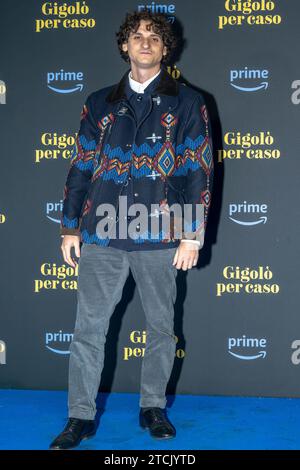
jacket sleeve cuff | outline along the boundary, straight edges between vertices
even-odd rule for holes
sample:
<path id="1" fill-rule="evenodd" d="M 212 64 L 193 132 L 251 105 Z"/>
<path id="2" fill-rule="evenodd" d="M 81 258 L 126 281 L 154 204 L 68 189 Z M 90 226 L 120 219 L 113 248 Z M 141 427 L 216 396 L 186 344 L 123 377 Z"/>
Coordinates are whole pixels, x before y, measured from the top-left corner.
<path id="1" fill-rule="evenodd" d="M 205 232 L 204 227 L 204 223 L 202 223 L 195 232 L 183 232 L 182 241 L 191 242 L 195 244 L 197 243 L 200 250 L 203 247 L 204 243 L 204 238 Z"/>
<path id="2" fill-rule="evenodd" d="M 199 248 L 201 244 L 199 240 L 193 240 L 185 239 L 180 240 L 183 242 L 189 242 L 199 246 Z"/>
<path id="3" fill-rule="evenodd" d="M 78 228 L 71 228 L 61 227 L 60 230 L 60 234 L 61 236 L 68 235 L 75 235 L 80 236 L 80 229 Z"/>

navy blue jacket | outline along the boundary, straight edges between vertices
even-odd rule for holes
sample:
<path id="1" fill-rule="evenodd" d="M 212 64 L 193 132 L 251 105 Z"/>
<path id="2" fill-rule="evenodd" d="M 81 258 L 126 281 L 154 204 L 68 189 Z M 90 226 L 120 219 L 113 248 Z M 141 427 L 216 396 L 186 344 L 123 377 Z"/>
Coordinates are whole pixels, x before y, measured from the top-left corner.
<path id="1" fill-rule="evenodd" d="M 119 237 L 120 220 L 122 219 L 121 214 L 118 214 L 116 226 L 116 238 L 110 237 L 109 246 L 123 250 L 130 251 L 160 250 L 165 249 L 174 248 L 178 246 L 181 240 L 169 241 L 161 241 L 159 235 L 157 238 L 149 237 L 151 243 L 145 242 L 145 239 L 140 237 L 140 236 L 136 239 L 129 237 L 123 239 Z M 128 100 L 134 112 L 137 125 L 138 126 L 146 113 L 148 113 L 149 103 L 149 96 L 154 90 L 157 85 L 160 78 L 159 75 L 157 76 L 148 84 L 143 93 L 139 93 L 132 89 L 130 83 L 128 74 L 125 86 L 125 92 Z M 122 190 L 122 195 L 127 196 L 127 202 L 129 208 L 131 204 L 134 204 L 137 193 L 134 192 L 133 178 L 132 171 L 133 166 L 131 164 L 129 171 L 129 175 L 127 181 Z M 123 216 L 123 224 L 127 225 L 127 230 L 135 217 L 136 216 Z M 155 213 L 156 221 L 159 216 Z"/>
<path id="2" fill-rule="evenodd" d="M 202 94 L 174 80 L 163 66 L 154 88 L 148 97 L 149 101 L 147 111 L 138 123 L 133 109 L 128 100 L 125 90 L 129 69 L 123 76 L 119 83 L 93 92 L 87 98 L 82 110 L 80 127 L 76 140 L 64 189 L 60 229 L 61 234 L 80 235 L 82 242 L 107 246 L 110 241 L 110 236 L 117 222 L 112 219 L 107 236 L 100 238 L 97 224 L 105 215 L 96 215 L 97 207 L 101 204 L 108 203 L 118 209 L 120 195 L 131 174 L 134 199 L 134 203 L 144 204 L 151 216 L 152 204 L 159 204 L 162 208 L 174 204 L 204 204 L 204 223 L 194 218 L 190 226 L 183 227 L 189 234 L 183 233 L 182 238 L 190 238 L 191 230 L 195 235 L 205 231 L 210 206 L 213 180 L 213 164 L 211 126 L 206 106 Z M 159 242 L 173 244 L 177 240 L 175 227 L 178 221 L 174 218 L 174 225 L 169 232 L 160 231 Z M 153 244 L 149 232 L 140 233 L 137 243 Z"/>

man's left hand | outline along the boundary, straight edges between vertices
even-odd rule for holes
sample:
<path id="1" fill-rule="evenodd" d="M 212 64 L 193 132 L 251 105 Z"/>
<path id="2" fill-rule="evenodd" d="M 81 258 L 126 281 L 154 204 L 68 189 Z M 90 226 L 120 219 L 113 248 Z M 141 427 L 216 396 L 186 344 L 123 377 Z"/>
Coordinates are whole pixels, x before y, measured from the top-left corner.
<path id="1" fill-rule="evenodd" d="M 181 241 L 181 242 L 177 249 L 174 257 L 173 264 L 177 269 L 181 269 L 185 271 L 197 265 L 199 254 L 199 249 L 197 244 L 192 242 L 185 241 Z"/>

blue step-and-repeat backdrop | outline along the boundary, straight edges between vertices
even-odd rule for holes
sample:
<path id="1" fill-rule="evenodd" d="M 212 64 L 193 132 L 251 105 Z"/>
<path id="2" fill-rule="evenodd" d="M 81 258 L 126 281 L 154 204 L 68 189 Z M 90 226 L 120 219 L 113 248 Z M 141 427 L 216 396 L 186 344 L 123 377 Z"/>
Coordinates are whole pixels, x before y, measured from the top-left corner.
<path id="1" fill-rule="evenodd" d="M 300 41 L 300 0 L 247 1 L 235 0 L 181 0 L 163 3 L 156 2 L 140 3 L 129 0 L 42 1 L 36 0 L 16 0 L 1 5 L 0 116 L 1 120 L 0 221 L 1 253 L 0 388 L 66 389 L 70 343 L 75 325 L 77 284 L 77 271 L 65 263 L 61 255 L 59 228 L 64 186 L 83 104 L 91 92 L 118 82 L 129 66 L 119 56 L 115 34 L 128 11 L 147 9 L 165 13 L 184 38 L 184 46 L 168 70 L 171 76 L 203 92 L 212 122 L 215 168 L 214 192 L 205 243 L 196 269 L 178 273 L 178 293 L 175 308 L 175 333 L 178 338 L 175 362 L 167 393 L 300 397 L 299 226 L 300 75 L 298 46 Z M 146 341 L 145 318 L 135 284 L 131 274 L 125 285 L 122 298 L 111 319 L 106 345 L 106 357 L 100 386 L 102 391 L 138 392 L 141 366 Z"/>

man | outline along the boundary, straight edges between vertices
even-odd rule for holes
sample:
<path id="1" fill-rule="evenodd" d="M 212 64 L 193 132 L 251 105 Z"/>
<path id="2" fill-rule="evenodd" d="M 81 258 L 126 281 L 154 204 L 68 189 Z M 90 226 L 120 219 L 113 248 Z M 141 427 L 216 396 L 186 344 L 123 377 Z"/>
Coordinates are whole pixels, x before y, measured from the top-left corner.
<path id="1" fill-rule="evenodd" d="M 50 449 L 69 449 L 77 446 L 81 441 L 95 434 L 96 399 L 104 360 L 104 346 L 110 318 L 121 297 L 124 284 L 131 269 L 140 295 L 147 322 L 147 339 L 141 374 L 139 424 L 149 430 L 151 437 L 166 439 L 176 436 L 176 429 L 167 417 L 165 392 L 171 373 L 175 356 L 176 340 L 173 329 L 174 305 L 176 298 L 176 276 L 179 269 L 186 271 L 196 265 L 203 240 L 211 198 L 213 167 L 211 134 L 207 110 L 201 94 L 177 82 L 169 75 L 164 66 L 177 43 L 170 24 L 163 15 L 145 11 L 128 14 L 117 35 L 120 52 L 123 59 L 131 64 L 129 69 L 118 84 L 97 91 L 88 96 L 81 114 L 81 122 L 64 191 L 64 201 L 61 221 L 62 251 L 65 262 L 74 267 L 77 261 L 70 255 L 72 248 L 79 259 L 77 312 L 74 336 L 70 348 L 68 408 L 70 417 L 63 431 L 50 445 Z M 121 210 L 120 197 L 126 197 L 132 208 L 135 204 L 148 210 L 147 220 L 160 220 L 169 213 L 173 203 L 182 207 L 182 201 L 192 206 L 193 213 L 180 238 L 175 238 L 181 217 L 173 216 L 169 231 L 164 228 L 155 233 L 144 228 L 145 217 L 138 224 L 130 212 L 124 216 Z M 108 204 L 116 209 L 116 216 L 101 217 Z M 204 208 L 204 219 L 194 214 L 197 204 Z M 134 236 L 121 237 L 124 223 Z M 103 231 L 102 221 L 109 230 Z"/>

